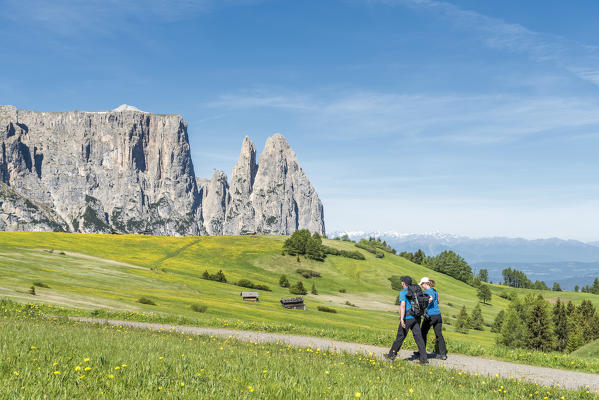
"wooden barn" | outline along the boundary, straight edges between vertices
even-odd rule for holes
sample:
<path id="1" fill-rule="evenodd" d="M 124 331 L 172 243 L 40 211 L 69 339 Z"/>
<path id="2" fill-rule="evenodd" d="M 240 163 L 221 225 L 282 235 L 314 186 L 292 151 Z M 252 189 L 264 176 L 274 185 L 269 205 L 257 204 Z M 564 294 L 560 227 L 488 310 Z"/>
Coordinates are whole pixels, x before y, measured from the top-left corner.
<path id="1" fill-rule="evenodd" d="M 259 301 L 259 296 L 258 292 L 241 292 L 241 296 L 243 301 L 250 301 L 255 302 Z"/>
<path id="2" fill-rule="evenodd" d="M 297 297 L 293 298 L 282 298 L 280 301 L 283 307 L 290 309 L 297 309 L 306 310 L 306 307 L 303 301 L 303 297 Z"/>

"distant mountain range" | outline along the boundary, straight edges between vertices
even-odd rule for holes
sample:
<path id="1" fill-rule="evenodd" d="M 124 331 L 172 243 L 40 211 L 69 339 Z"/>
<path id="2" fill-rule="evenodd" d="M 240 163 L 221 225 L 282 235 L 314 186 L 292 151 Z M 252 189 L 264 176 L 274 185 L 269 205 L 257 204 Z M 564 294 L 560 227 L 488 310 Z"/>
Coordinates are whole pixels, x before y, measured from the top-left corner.
<path id="1" fill-rule="evenodd" d="M 557 238 L 539 239 L 508 238 L 504 237 L 474 238 L 439 233 L 427 234 L 406 234 L 394 232 L 333 232 L 329 237 L 347 235 L 354 240 L 370 237 L 379 237 L 399 252 L 404 251 L 413 252 L 421 248 L 427 255 L 435 255 L 445 250 L 452 250 L 461 255 L 476 270 L 488 268 L 490 280 L 496 282 L 502 280 L 501 271 L 505 268 L 510 267 L 522 270 L 533 280 L 544 280 L 550 286 L 556 281 L 564 288 L 572 289 L 576 284 L 583 286 L 599 276 L 599 242 L 587 243 L 575 240 L 566 240 Z"/>

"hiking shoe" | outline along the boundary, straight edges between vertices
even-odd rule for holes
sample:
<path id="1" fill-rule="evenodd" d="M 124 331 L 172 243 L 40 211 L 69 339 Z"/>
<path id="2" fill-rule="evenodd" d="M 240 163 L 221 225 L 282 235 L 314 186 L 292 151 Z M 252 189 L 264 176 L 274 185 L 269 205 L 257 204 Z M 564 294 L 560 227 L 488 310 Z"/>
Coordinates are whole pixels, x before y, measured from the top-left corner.
<path id="1" fill-rule="evenodd" d="M 443 355 L 439 357 L 441 360 L 447 360 L 447 355 Z"/>
<path id="2" fill-rule="evenodd" d="M 383 354 L 383 358 L 387 360 L 393 361 L 395 359 L 395 355 L 392 355 L 388 353 L 384 353 L 386 354 Z"/>

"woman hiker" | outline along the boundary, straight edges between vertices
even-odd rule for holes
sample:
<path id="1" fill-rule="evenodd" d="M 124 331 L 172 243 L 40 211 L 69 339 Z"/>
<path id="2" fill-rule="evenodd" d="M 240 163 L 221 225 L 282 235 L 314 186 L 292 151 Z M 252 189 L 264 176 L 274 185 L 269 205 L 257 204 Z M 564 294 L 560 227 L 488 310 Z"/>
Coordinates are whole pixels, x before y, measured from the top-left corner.
<path id="1" fill-rule="evenodd" d="M 438 293 L 434 288 L 435 282 L 427 277 L 424 277 L 420 280 L 420 284 L 424 290 L 424 293 L 430 296 L 431 300 L 429 302 L 425 316 L 421 325 L 421 331 L 425 345 L 426 345 L 427 335 L 431 327 L 433 328 L 439 347 L 438 355 L 440 359 L 445 360 L 447 359 L 447 355 L 446 344 L 442 332 L 442 319 L 439 307 L 439 298 Z"/>
<path id="2" fill-rule="evenodd" d="M 420 316 L 416 317 L 411 314 L 411 303 L 409 298 L 408 300 L 408 286 L 412 284 L 412 279 L 408 276 L 403 276 L 399 279 L 401 280 L 402 290 L 399 295 L 400 309 L 400 322 L 396 338 L 391 348 L 388 353 L 384 354 L 384 358 L 391 360 L 395 359 L 406 337 L 409 330 L 412 330 L 412 334 L 420 352 L 419 356 L 421 364 L 428 364 L 425 341 L 423 339 L 420 327 Z"/>

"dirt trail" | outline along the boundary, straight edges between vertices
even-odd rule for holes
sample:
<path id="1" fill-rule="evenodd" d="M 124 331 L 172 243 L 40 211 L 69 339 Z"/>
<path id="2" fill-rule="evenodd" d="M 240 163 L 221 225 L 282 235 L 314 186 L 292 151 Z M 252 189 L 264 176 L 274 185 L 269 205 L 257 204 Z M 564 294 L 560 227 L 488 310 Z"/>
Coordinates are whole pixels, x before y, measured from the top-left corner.
<path id="1" fill-rule="evenodd" d="M 451 368 L 468 373 L 489 376 L 499 376 L 503 378 L 515 378 L 538 384 L 542 386 L 557 386 L 568 389 L 588 388 L 592 392 L 599 390 L 599 374 L 594 374 L 527 365 L 495 360 L 485 358 L 450 354 L 445 361 L 439 359 L 429 358 L 430 365 L 437 367 Z M 315 337 L 215 328 L 209 328 L 129 321 L 100 319 L 77 317 L 69 317 L 74 321 L 93 323 L 106 323 L 112 325 L 159 330 L 171 330 L 188 334 L 207 335 L 226 338 L 230 337 L 242 341 L 279 343 L 302 347 L 310 346 L 328 351 L 371 354 L 379 359 L 389 350 L 387 348 Z M 404 359 L 412 359 L 413 350 L 402 350 L 397 357 Z"/>

